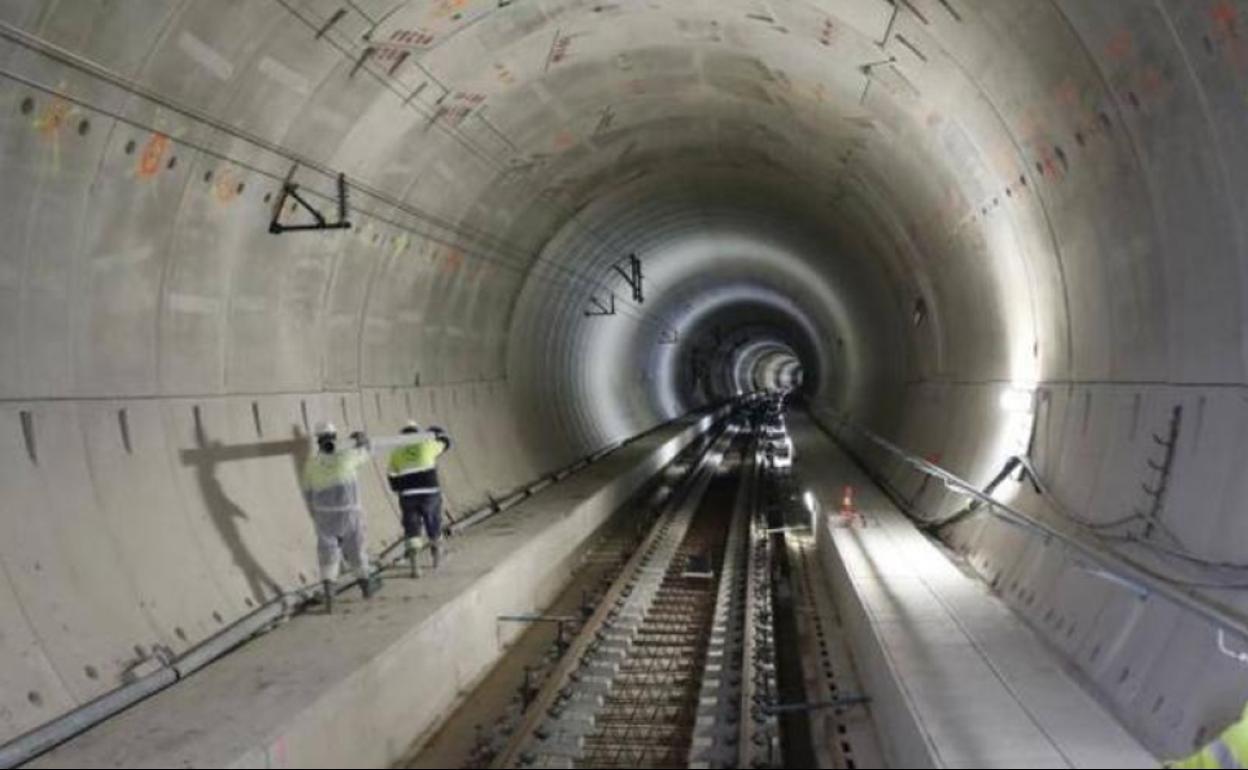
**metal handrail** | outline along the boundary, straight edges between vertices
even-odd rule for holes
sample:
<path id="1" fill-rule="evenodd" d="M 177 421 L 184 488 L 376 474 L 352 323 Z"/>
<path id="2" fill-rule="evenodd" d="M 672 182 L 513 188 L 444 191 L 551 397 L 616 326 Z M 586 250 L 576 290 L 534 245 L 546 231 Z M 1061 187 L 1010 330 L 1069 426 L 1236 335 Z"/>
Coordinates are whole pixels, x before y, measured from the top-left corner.
<path id="1" fill-rule="evenodd" d="M 1178 587 L 1164 575 L 1124 555 L 1101 546 L 1092 544 L 992 497 L 979 488 L 948 470 L 898 446 L 872 431 L 851 421 L 845 416 L 834 412 L 840 427 L 851 430 L 923 474 L 941 480 L 948 489 L 979 501 L 985 513 L 1044 537 L 1048 541 L 1057 540 L 1096 567 L 1092 569 L 1080 564 L 1085 572 L 1125 586 L 1143 599 L 1156 596 L 1207 621 L 1218 629 L 1231 632 L 1248 641 L 1248 620 L 1235 610 L 1198 593 Z M 828 426 L 811 411 L 813 421 L 840 445 L 844 445 L 836 430 Z M 1106 574 L 1099 576 L 1097 567 Z"/>

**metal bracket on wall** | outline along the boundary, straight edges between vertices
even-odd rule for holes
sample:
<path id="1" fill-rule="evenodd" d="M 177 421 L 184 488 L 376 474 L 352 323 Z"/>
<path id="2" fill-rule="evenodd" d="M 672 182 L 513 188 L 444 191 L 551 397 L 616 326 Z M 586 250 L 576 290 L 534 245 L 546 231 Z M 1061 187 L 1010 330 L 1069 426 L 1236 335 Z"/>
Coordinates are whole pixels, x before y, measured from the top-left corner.
<path id="1" fill-rule="evenodd" d="M 860 98 L 860 104 L 865 103 L 868 92 L 873 82 L 873 70 L 877 67 L 886 65 L 890 65 L 896 62 L 896 56 L 889 56 L 889 58 L 882 60 L 865 63 L 859 66 L 859 70 L 864 76 L 865 80 L 862 92 Z"/>
<path id="2" fill-rule="evenodd" d="M 1164 449 L 1164 455 L 1160 464 L 1151 458 L 1147 460 L 1148 467 L 1157 474 L 1156 487 L 1142 481 L 1141 486 L 1150 500 L 1147 510 L 1134 509 L 1134 513 L 1144 519 L 1146 523 L 1143 533 L 1143 538 L 1149 538 L 1156 527 L 1162 526 L 1160 519 L 1164 505 L 1164 500 L 1173 466 L 1180 428 L 1183 409 L 1182 405 L 1176 405 L 1173 409 L 1167 438 L 1163 438 L 1154 433 L 1153 440 Z"/>
<path id="3" fill-rule="evenodd" d="M 584 311 L 585 317 L 608 316 L 612 316 L 616 314 L 615 298 L 614 292 L 608 295 L 609 299 L 609 303 L 605 303 L 592 294 L 590 298 L 591 308 Z"/>
<path id="4" fill-rule="evenodd" d="M 347 219 L 348 205 L 347 188 L 344 174 L 340 173 L 337 178 L 337 195 L 338 213 L 336 221 L 328 221 L 324 215 L 299 193 L 299 186 L 291 182 L 295 169 L 293 168 L 284 183 L 281 194 L 273 207 L 269 230 L 273 235 L 291 231 L 351 229 L 351 224 Z M 293 198 L 295 202 L 312 216 L 315 222 L 306 224 L 284 224 L 279 221 L 283 209 L 288 198 Z"/>
<path id="5" fill-rule="evenodd" d="M 640 259 L 634 254 L 630 254 L 627 259 L 628 270 L 617 263 L 612 268 L 625 279 L 632 291 L 633 301 L 639 304 L 644 303 L 644 296 L 642 288 L 643 275 Z"/>

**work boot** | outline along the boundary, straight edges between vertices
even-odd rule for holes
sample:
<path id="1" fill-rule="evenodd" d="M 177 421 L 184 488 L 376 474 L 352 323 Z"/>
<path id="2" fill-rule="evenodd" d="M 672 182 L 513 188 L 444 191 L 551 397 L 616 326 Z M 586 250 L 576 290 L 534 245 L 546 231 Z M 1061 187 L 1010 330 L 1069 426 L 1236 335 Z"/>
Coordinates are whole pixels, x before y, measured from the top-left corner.
<path id="1" fill-rule="evenodd" d="M 435 542 L 431 545 L 432 563 L 432 568 L 436 570 L 440 563 L 440 554 L 441 550 L 439 544 Z"/>
<path id="2" fill-rule="evenodd" d="M 413 548 L 409 546 L 405 551 L 404 555 L 409 564 L 410 572 L 410 578 L 415 579 L 421 577 L 421 573 L 417 558 L 418 552 Z"/>
<path id="3" fill-rule="evenodd" d="M 374 575 L 359 580 L 360 587 L 364 598 L 369 600 L 380 588 L 382 583 L 380 575 Z"/>
<path id="4" fill-rule="evenodd" d="M 326 614 L 332 614 L 333 610 L 334 586 L 334 581 L 326 579 L 322 581 L 323 593 L 323 601 L 325 605 Z"/>

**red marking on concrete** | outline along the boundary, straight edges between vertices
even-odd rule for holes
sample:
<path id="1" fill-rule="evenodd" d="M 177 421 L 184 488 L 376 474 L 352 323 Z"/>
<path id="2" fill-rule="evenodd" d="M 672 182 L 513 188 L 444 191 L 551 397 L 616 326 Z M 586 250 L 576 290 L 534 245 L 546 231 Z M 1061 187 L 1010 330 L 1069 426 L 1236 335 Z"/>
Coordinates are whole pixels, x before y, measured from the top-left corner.
<path id="1" fill-rule="evenodd" d="M 48 139 L 54 138 L 73 109 L 69 102 L 55 98 L 43 111 L 40 116 L 35 122 L 35 127 L 43 138 Z"/>
<path id="2" fill-rule="evenodd" d="M 275 741 L 272 746 L 272 756 L 274 760 L 274 766 L 278 767 L 282 767 L 286 766 L 288 758 L 288 749 L 286 736 L 282 736 Z"/>
<path id="3" fill-rule="evenodd" d="M 1133 38 L 1128 30 L 1121 30 L 1110 38 L 1105 49 L 1106 55 L 1113 60 L 1119 61 L 1126 58 L 1131 54 L 1133 46 Z"/>
<path id="4" fill-rule="evenodd" d="M 1057 88 L 1054 95 L 1057 104 L 1065 108 L 1072 108 L 1078 105 L 1079 101 L 1079 91 L 1073 80 L 1067 77 Z"/>
<path id="5" fill-rule="evenodd" d="M 156 175 L 160 171 L 164 154 L 169 144 L 169 138 L 162 134 L 153 134 L 146 142 L 137 164 L 137 176 L 141 179 L 148 179 Z"/>
<path id="6" fill-rule="evenodd" d="M 1154 67 L 1151 66 L 1146 69 L 1141 77 L 1141 90 L 1148 96 L 1154 97 L 1162 93 L 1166 88 L 1166 81 L 1162 73 Z"/>
<path id="7" fill-rule="evenodd" d="M 443 272 L 453 272 L 461 267 L 464 259 L 464 253 L 455 247 L 449 247 L 446 252 L 443 267 Z"/>
<path id="8" fill-rule="evenodd" d="M 938 465 L 943 455 L 939 452 L 931 452 L 924 456 L 924 459 L 929 463 L 934 465 Z"/>
<path id="9" fill-rule="evenodd" d="M 1234 34 L 1235 28 L 1237 21 L 1237 10 L 1232 2 L 1228 0 L 1221 0 L 1210 9 L 1209 14 L 1216 27 L 1227 33 Z"/>
<path id="10" fill-rule="evenodd" d="M 567 129 L 563 129 L 555 134 L 552 143 L 556 150 L 564 150 L 569 148 L 576 144 L 576 137 L 574 133 Z"/>
<path id="11" fill-rule="evenodd" d="M 457 91 L 451 93 L 435 113 L 433 118 L 434 122 L 440 121 L 445 124 L 456 126 L 463 122 L 475 109 L 485 102 L 487 95 L 477 92 L 467 92 Z"/>
<path id="12" fill-rule="evenodd" d="M 216 177 L 213 187 L 214 196 L 218 202 L 225 204 L 233 201 L 239 195 L 238 186 L 238 179 L 228 168 L 224 168 L 219 171 Z"/>
<path id="13" fill-rule="evenodd" d="M 468 2 L 468 0 L 439 0 L 432 10 L 430 16 L 434 18 L 440 18 L 453 16 L 461 12 Z"/>

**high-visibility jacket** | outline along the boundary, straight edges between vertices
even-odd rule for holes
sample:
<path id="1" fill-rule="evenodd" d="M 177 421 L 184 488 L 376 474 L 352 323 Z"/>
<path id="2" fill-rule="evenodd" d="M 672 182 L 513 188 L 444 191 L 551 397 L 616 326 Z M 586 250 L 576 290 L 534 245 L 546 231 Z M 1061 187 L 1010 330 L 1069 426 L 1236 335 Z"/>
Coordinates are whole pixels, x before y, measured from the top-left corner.
<path id="1" fill-rule="evenodd" d="M 450 439 L 443 434 L 435 439 L 426 439 L 399 447 L 390 454 L 387 472 L 390 487 L 401 496 L 435 494 L 440 494 L 440 487 L 436 465 L 438 457 L 450 448 Z"/>
<path id="2" fill-rule="evenodd" d="M 1193 754 L 1167 766 L 1175 768 L 1239 768 L 1248 767 L 1248 703 L 1239 720 L 1228 727 L 1215 739 Z"/>
<path id="3" fill-rule="evenodd" d="M 316 452 L 305 464 L 302 476 L 302 486 L 308 505 L 313 512 L 329 513 L 355 510 L 360 507 L 360 502 L 357 477 L 358 469 L 369 461 L 369 452 L 362 448 L 341 449 L 330 454 Z"/>

